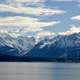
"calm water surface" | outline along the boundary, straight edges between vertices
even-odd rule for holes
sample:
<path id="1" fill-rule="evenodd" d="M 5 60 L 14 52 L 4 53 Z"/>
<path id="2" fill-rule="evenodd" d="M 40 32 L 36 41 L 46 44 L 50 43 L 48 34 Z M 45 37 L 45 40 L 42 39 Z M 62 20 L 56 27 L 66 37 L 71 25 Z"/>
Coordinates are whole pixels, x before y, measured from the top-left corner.
<path id="1" fill-rule="evenodd" d="M 80 63 L 36 63 L 32 62 L 34 63 L 30 63 L 24 62 L 26 63 L 21 62 L 23 63 L 13 62 L 8 62 L 10 63 L 6 62 L 1 62 L 0 65 L 0 80 L 80 80 Z"/>

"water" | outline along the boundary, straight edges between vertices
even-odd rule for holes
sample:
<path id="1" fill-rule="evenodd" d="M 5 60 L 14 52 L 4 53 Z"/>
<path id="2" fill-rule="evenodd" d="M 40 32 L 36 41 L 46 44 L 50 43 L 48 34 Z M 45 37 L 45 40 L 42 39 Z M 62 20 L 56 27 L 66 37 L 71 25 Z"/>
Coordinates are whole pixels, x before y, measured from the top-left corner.
<path id="1" fill-rule="evenodd" d="M 2 61 L 0 64 L 0 80 L 80 80 L 80 63 L 27 63 L 25 62 L 26 63 L 11 62 L 7 63 L 9 62 L 6 63 L 6 62 L 3 63 Z"/>

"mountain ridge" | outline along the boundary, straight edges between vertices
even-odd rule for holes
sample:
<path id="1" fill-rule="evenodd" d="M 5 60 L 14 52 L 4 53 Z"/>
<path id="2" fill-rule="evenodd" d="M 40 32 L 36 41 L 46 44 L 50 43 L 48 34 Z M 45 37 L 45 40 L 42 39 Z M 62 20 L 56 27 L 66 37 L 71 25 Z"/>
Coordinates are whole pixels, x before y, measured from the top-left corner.
<path id="1" fill-rule="evenodd" d="M 37 57 L 37 61 L 39 59 L 56 59 L 54 58 L 58 59 L 65 58 L 69 58 L 74 59 L 74 58 L 78 59 L 77 58 L 79 59 L 80 57 L 80 33 L 73 33 L 75 34 L 67 35 L 59 35 L 61 34 L 54 36 L 50 37 L 48 36 L 42 39 L 36 44 L 35 45 L 36 41 L 35 43 L 36 39 L 33 37 L 27 37 L 19 36 L 15 39 L 16 38 L 10 37 L 10 36 L 5 39 L 2 37 L 0 35 L 0 57 L 3 56 L 8 56 L 17 57 L 15 58 L 21 57 L 24 61 L 24 58 L 31 58 L 29 59 L 34 58 L 36 59 Z M 7 40 L 8 42 L 7 44 L 6 42 L 6 44 L 4 43 L 5 45 L 2 45 L 2 42 L 5 42 L 5 40 Z M 13 44 L 12 45 L 12 41 L 15 41 L 16 45 Z M 9 43 L 11 43 L 10 45 Z M 11 41 L 11 42 L 10 42 L 9 41 Z"/>

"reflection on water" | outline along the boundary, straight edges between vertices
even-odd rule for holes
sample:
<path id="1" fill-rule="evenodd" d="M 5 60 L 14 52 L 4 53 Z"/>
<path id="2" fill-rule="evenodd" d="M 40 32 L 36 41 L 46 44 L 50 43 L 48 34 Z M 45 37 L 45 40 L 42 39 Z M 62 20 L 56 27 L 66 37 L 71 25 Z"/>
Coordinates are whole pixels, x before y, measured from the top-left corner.
<path id="1" fill-rule="evenodd" d="M 11 62 L 13 63 L 8 62 L 10 63 L 5 63 L 1 62 L 0 65 L 0 80 L 80 80 L 80 64 L 78 63 L 17 63 Z"/>

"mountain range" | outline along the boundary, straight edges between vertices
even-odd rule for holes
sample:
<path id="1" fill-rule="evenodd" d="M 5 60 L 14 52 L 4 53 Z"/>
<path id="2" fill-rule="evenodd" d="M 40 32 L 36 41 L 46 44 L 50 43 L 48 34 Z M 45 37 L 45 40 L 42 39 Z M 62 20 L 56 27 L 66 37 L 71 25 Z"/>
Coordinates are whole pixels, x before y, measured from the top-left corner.
<path id="1" fill-rule="evenodd" d="M 1 61 L 8 60 L 8 59 L 12 61 L 13 58 L 16 62 L 17 60 L 17 59 L 25 61 L 29 60 L 30 61 L 36 60 L 37 62 L 37 60 L 40 61 L 49 61 L 50 58 L 50 61 L 54 61 L 56 58 L 56 61 L 62 59 L 67 59 L 71 60 L 78 59 L 79 61 L 80 57 L 80 33 L 72 33 L 74 34 L 67 35 L 63 35 L 59 34 L 54 36 L 46 36 L 43 38 L 38 40 L 40 41 L 36 43 L 36 38 L 34 37 L 27 37 L 23 36 L 13 37 L 11 35 L 7 34 L 0 34 L 0 59 Z"/>

